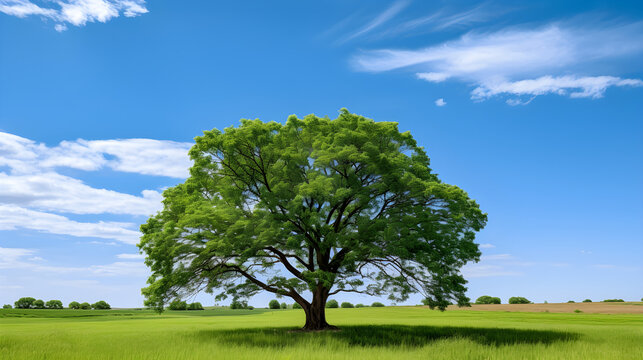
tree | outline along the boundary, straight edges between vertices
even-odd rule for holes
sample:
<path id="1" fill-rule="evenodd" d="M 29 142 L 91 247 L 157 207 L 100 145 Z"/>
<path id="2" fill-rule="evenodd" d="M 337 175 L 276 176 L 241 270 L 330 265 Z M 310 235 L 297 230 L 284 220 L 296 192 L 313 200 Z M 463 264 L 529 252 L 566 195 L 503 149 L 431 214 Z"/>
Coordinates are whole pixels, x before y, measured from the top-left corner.
<path id="1" fill-rule="evenodd" d="M 501 302 L 500 298 L 496 297 L 493 297 L 486 295 L 482 296 L 480 296 L 476 301 L 475 303 L 478 304 L 501 304 Z"/>
<path id="2" fill-rule="evenodd" d="M 590 299 L 586 299 L 582 301 L 585 303 L 590 303 L 593 301 Z"/>
<path id="3" fill-rule="evenodd" d="M 348 302 L 342 302 L 340 306 L 342 307 L 340 308 L 354 308 L 354 305 L 352 303 Z"/>
<path id="4" fill-rule="evenodd" d="M 79 309 L 84 310 L 89 310 L 91 309 L 91 305 L 89 303 L 85 302 L 79 304 Z"/>
<path id="5" fill-rule="evenodd" d="M 292 308 L 295 309 L 302 309 L 301 305 L 295 302 L 295 303 L 292 304 Z"/>
<path id="6" fill-rule="evenodd" d="M 269 308 L 272 309 L 280 309 L 280 304 L 278 300 L 271 300 L 269 303 Z"/>
<path id="7" fill-rule="evenodd" d="M 187 310 L 187 303 L 184 301 L 179 300 L 181 299 L 176 299 L 170 303 L 169 306 L 169 310 Z"/>
<path id="8" fill-rule="evenodd" d="M 243 300 L 244 301 L 241 301 L 237 299 L 233 299 L 232 303 L 231 301 L 230 309 L 247 309 L 248 307 L 247 301 Z"/>
<path id="9" fill-rule="evenodd" d="M 25 297 L 21 298 L 15 302 L 14 303 L 14 307 L 17 309 L 27 309 L 32 308 L 36 299 L 32 297 Z"/>
<path id="10" fill-rule="evenodd" d="M 204 310 L 204 309 L 201 303 L 199 302 L 193 302 L 188 305 L 187 310 Z"/>
<path id="11" fill-rule="evenodd" d="M 3 309 L 12 309 L 12 306 L 9 304 L 5 304 L 4 306 L 3 304 Z"/>
<path id="12" fill-rule="evenodd" d="M 38 309 L 44 309 L 45 307 L 45 302 L 43 300 L 39 299 L 33 302 L 33 308 Z"/>
<path id="13" fill-rule="evenodd" d="M 355 308 L 361 308 L 365 307 L 364 304 L 359 303 L 355 305 Z"/>
<path id="14" fill-rule="evenodd" d="M 73 301 L 69 303 L 68 308 L 71 309 L 80 309 L 80 303 L 76 301 Z"/>
<path id="15" fill-rule="evenodd" d="M 379 302 L 373 302 L 371 305 L 371 307 L 385 307 L 385 305 L 383 303 Z"/>
<path id="16" fill-rule="evenodd" d="M 508 301 L 509 304 L 530 304 L 531 302 L 527 299 L 524 297 L 510 297 Z"/>
<path id="17" fill-rule="evenodd" d="M 111 309 L 111 306 L 106 302 L 102 300 L 91 305 L 92 308 L 96 310 L 104 310 Z"/>
<path id="18" fill-rule="evenodd" d="M 48 309 L 63 309 L 63 306 L 62 301 L 58 300 L 50 300 L 46 302 L 45 305 Z"/>
<path id="19" fill-rule="evenodd" d="M 288 307 L 288 305 L 284 302 L 283 301 L 280 305 L 280 308 L 283 309 L 287 309 Z"/>
<path id="20" fill-rule="evenodd" d="M 336 300 L 332 299 L 327 301 L 325 307 L 328 308 L 338 308 L 339 306 L 338 302 Z"/>
<path id="21" fill-rule="evenodd" d="M 404 301 L 413 293 L 420 293 L 430 300 L 429 306 L 444 310 L 451 300 L 462 306 L 468 305 L 465 283 L 459 269 L 469 261 L 479 261 L 480 251 L 474 241 L 475 233 L 485 226 L 487 218 L 474 200 L 458 187 L 441 182 L 429 166 L 429 157 L 408 132 L 400 133 L 396 123 L 372 121 L 343 109 L 336 120 L 310 115 L 301 120 L 293 115 L 283 124 L 242 119 L 240 127 L 205 131 L 189 152 L 194 163 L 187 181 L 163 192 L 164 208 L 140 227 L 143 235 L 138 246 L 147 256 L 146 261 L 152 272 L 144 292 L 147 305 L 160 311 L 169 299 L 203 290 L 217 293 L 217 299 L 233 296 L 249 297 L 262 290 L 291 298 L 306 310 L 305 330 L 329 329 L 324 308 L 329 297 L 344 291 L 377 296 L 387 294 L 391 300 Z M 301 295 L 307 291 L 313 295 L 310 300 Z"/>

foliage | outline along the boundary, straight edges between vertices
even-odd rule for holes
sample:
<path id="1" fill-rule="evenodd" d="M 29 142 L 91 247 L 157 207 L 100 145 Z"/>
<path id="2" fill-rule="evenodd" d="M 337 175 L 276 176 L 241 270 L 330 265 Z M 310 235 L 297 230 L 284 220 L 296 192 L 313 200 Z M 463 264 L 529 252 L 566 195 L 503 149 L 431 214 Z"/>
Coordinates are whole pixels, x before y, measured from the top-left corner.
<path id="1" fill-rule="evenodd" d="M 188 305 L 187 310 L 204 310 L 204 309 L 201 303 L 199 302 L 193 302 Z"/>
<path id="2" fill-rule="evenodd" d="M 603 302 L 624 302 L 624 300 L 622 299 L 605 299 L 607 300 L 603 300 Z"/>
<path id="3" fill-rule="evenodd" d="M 280 309 L 280 304 L 278 300 L 274 299 L 269 302 L 269 308 L 272 309 Z"/>
<path id="4" fill-rule="evenodd" d="M 354 308 L 354 305 L 352 303 L 348 302 L 342 302 L 341 304 L 341 308 Z"/>
<path id="5" fill-rule="evenodd" d="M 63 309 L 63 305 L 62 301 L 58 300 L 50 300 L 46 302 L 45 306 L 49 309 Z"/>
<path id="6" fill-rule="evenodd" d="M 587 303 L 591 303 L 593 301 L 590 299 L 586 299 L 581 302 Z"/>
<path id="7" fill-rule="evenodd" d="M 102 300 L 91 305 L 92 308 L 98 310 L 102 310 L 111 309 L 111 306 L 106 302 Z"/>
<path id="8" fill-rule="evenodd" d="M 243 300 L 233 299 L 232 303 L 231 301 L 230 309 L 236 310 L 241 309 L 248 309 L 248 305 L 246 300 Z"/>
<path id="9" fill-rule="evenodd" d="M 79 309 L 84 310 L 89 310 L 91 309 L 91 305 L 89 303 L 85 302 L 79 304 Z"/>
<path id="10" fill-rule="evenodd" d="M 295 302 L 295 303 L 292 304 L 292 308 L 295 309 L 302 309 L 302 306 L 299 304 Z"/>
<path id="11" fill-rule="evenodd" d="M 326 326 L 323 305 L 329 297 L 340 292 L 355 292 L 372 295 L 388 295 L 391 300 L 405 301 L 411 293 L 420 293 L 430 300 L 429 306 L 444 309 L 451 300 L 461 305 L 467 304 L 465 281 L 459 271 L 465 263 L 479 260 L 480 252 L 474 241 L 475 234 L 485 226 L 487 217 L 462 189 L 440 181 L 430 168 L 428 156 L 408 132 L 400 133 L 395 122 L 378 122 L 350 113 L 344 109 L 336 120 L 311 115 L 301 119 L 291 115 L 285 124 L 242 119 L 241 126 L 203 132 L 189 153 L 194 163 L 187 181 L 163 192 L 164 208 L 141 226 L 142 236 L 139 247 L 147 255 L 146 262 L 153 272 L 144 291 L 146 304 L 161 311 L 166 301 L 202 290 L 217 292 L 217 298 L 250 296 L 265 291 L 292 298 L 303 306 L 314 328 Z M 312 293 L 312 302 L 300 296 L 305 290 Z"/>
<path id="12" fill-rule="evenodd" d="M 283 301 L 280 305 L 280 308 L 283 309 L 287 309 L 288 307 L 288 305 L 284 302 Z"/>
<path id="13" fill-rule="evenodd" d="M 574 300 L 571 300 L 567 301 L 567 303 L 575 303 L 575 301 Z"/>
<path id="14" fill-rule="evenodd" d="M 71 309 L 80 309 L 80 303 L 76 301 L 73 301 L 69 303 L 68 308 Z"/>
<path id="15" fill-rule="evenodd" d="M 371 307 L 385 307 L 385 305 L 383 303 L 379 302 L 373 302 L 371 305 Z"/>
<path id="16" fill-rule="evenodd" d="M 168 309 L 171 310 L 187 310 L 187 304 L 186 302 L 179 299 L 176 299 L 171 302 L 170 303 Z"/>
<path id="17" fill-rule="evenodd" d="M 532 302 L 530 301 L 524 297 L 510 297 L 508 301 L 509 304 L 529 304 Z"/>
<path id="18" fill-rule="evenodd" d="M 33 306 L 32 307 L 36 309 L 44 309 L 45 307 L 45 302 L 43 300 L 39 299 L 33 302 Z"/>
<path id="19" fill-rule="evenodd" d="M 339 306 L 337 300 L 332 299 L 327 301 L 325 307 L 328 308 L 338 308 Z"/>
<path id="20" fill-rule="evenodd" d="M 575 309 L 574 312 L 577 313 L 582 313 L 582 311 L 578 309 Z"/>
<path id="21" fill-rule="evenodd" d="M 355 305 L 355 308 L 361 308 L 365 307 L 365 305 L 360 303 L 359 303 Z"/>
<path id="22" fill-rule="evenodd" d="M 8 304 L 4 304 L 6 305 L 3 305 L 3 309 L 12 309 L 12 305 Z"/>
<path id="23" fill-rule="evenodd" d="M 34 307 L 34 303 L 36 299 L 32 297 L 24 297 L 22 298 L 21 298 L 15 302 L 14 303 L 14 307 L 18 309 L 28 309 Z"/>
<path id="24" fill-rule="evenodd" d="M 487 295 L 482 295 L 484 296 L 481 296 L 477 299 L 476 300 L 475 304 L 501 304 L 501 302 L 500 298 L 496 297 L 492 297 Z"/>

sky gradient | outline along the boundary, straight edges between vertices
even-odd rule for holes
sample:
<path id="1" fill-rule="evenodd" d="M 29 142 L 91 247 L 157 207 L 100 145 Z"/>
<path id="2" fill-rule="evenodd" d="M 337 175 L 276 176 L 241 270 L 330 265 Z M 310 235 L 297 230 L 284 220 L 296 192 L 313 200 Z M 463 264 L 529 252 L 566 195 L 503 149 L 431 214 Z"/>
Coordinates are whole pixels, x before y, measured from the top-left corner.
<path id="1" fill-rule="evenodd" d="M 52 1 L 0 0 L 0 304 L 11 304 L 21 296 L 94 302 L 102 299 L 117 307 L 139 307 L 148 272 L 137 249 L 138 226 L 160 207 L 161 190 L 185 180 L 190 163 L 186 154 L 192 142 L 203 130 L 237 125 L 240 118 L 284 122 L 289 114 L 337 117 L 340 107 L 379 121 L 395 121 L 427 150 L 433 169 L 443 181 L 463 187 L 489 216 L 488 226 L 476 237 L 484 253 L 481 262 L 463 268 L 471 296 L 524 296 L 535 302 L 615 298 L 638 301 L 643 295 L 643 61 L 643 4 L 636 2 L 553 1 L 549 2 L 331 1 L 239 1 L 235 2 L 187 1 L 56 0 Z M 368 303 L 381 299 L 346 294 L 337 300 Z M 272 294 L 258 294 L 249 304 L 265 307 Z M 211 295 L 201 294 L 195 297 L 206 306 L 215 303 Z M 420 303 L 416 295 L 407 304 Z"/>

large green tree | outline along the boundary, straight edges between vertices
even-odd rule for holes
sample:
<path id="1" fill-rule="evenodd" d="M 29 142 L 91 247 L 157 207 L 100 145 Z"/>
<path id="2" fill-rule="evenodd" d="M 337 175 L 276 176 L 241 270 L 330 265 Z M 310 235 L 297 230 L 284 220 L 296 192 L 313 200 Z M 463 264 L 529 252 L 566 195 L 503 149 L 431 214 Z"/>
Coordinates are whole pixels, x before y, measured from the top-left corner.
<path id="1" fill-rule="evenodd" d="M 466 193 L 458 187 L 442 183 L 429 167 L 429 157 L 408 132 L 401 133 L 395 122 L 375 122 L 342 109 L 338 118 L 332 120 L 309 115 L 302 119 L 291 115 L 285 124 L 242 119 L 241 126 L 203 132 L 189 153 L 194 163 L 187 181 L 164 191 L 164 209 L 141 226 L 142 236 L 139 246 L 147 255 L 146 262 L 153 272 L 144 291 L 147 305 L 161 310 L 169 301 L 203 290 L 217 293 L 217 299 L 248 297 L 262 290 L 291 298 L 306 311 L 305 329 L 314 330 L 332 327 L 325 320 L 325 304 L 328 297 L 341 292 L 363 293 L 402 301 L 412 293 L 421 293 L 431 307 L 443 309 L 453 300 L 461 305 L 468 304 L 464 279 L 458 270 L 469 261 L 477 261 L 481 255 L 473 236 L 486 224 L 486 216 Z"/>

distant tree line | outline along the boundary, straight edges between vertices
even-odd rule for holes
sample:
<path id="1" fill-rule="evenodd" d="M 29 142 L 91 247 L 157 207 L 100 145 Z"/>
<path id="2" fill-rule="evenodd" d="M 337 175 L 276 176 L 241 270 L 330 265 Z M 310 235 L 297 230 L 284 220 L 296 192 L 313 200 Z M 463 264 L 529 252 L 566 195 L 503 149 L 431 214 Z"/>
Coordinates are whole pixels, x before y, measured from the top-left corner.
<path id="1" fill-rule="evenodd" d="M 171 310 L 205 310 L 200 302 L 187 303 L 186 301 L 182 301 L 182 300 L 177 299 L 169 303 L 168 309 Z"/>
<path id="2" fill-rule="evenodd" d="M 50 300 L 46 302 L 40 299 L 36 299 L 32 297 L 24 297 L 14 302 L 14 307 L 17 309 L 63 309 L 63 303 L 59 300 Z M 101 300 L 93 304 L 90 304 L 86 302 L 82 303 L 72 301 L 68 306 L 69 309 L 78 309 L 87 310 L 91 309 L 100 310 L 110 309 L 112 307 L 106 302 Z M 12 305 L 5 304 L 2 309 L 11 309 Z"/>
<path id="3" fill-rule="evenodd" d="M 366 305 L 360 303 L 355 305 L 349 302 L 342 302 L 340 306 L 339 301 L 331 299 L 326 302 L 325 308 L 361 308 L 370 306 Z M 269 302 L 268 307 L 270 309 L 286 309 L 290 308 L 295 309 L 302 309 L 301 305 L 297 303 L 293 303 L 292 305 L 289 305 L 284 302 L 280 303 L 278 300 L 274 299 Z M 370 305 L 372 307 L 385 307 L 385 305 L 379 302 L 375 302 Z"/>

